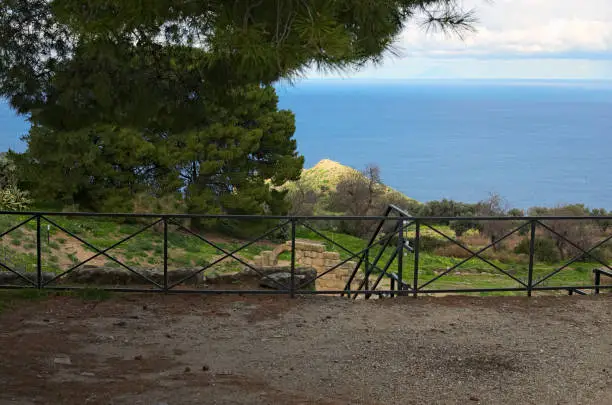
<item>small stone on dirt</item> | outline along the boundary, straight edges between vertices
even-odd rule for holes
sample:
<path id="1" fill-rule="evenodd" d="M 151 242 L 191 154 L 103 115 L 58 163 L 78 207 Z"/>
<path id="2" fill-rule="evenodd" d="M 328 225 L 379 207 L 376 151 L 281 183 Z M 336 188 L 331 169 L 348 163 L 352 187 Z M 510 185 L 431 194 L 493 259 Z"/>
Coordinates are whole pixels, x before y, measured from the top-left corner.
<path id="1" fill-rule="evenodd" d="M 143 310 L 147 310 L 148 309 L 147 305 L 143 305 L 142 308 Z"/>
<path id="2" fill-rule="evenodd" d="M 135 357 L 134 355 L 134 360 L 142 360 L 143 358 L 143 356 L 141 355 L 136 355 Z"/>
<path id="3" fill-rule="evenodd" d="M 190 373 L 191 371 L 190 367 L 185 367 L 184 372 L 186 373 Z"/>
<path id="4" fill-rule="evenodd" d="M 202 371 L 209 371 L 210 368 L 206 365 L 202 366 Z"/>
<path id="5" fill-rule="evenodd" d="M 90 372 L 82 372 L 81 374 L 82 376 L 93 377 L 95 376 L 95 374 Z"/>
<path id="6" fill-rule="evenodd" d="M 470 396 L 469 399 L 472 401 L 479 402 L 480 400 L 479 398 L 474 396 Z"/>
<path id="7" fill-rule="evenodd" d="M 56 357 L 54 360 L 54 364 L 68 365 L 72 365 L 70 357 L 66 356 L 61 356 L 63 357 Z"/>

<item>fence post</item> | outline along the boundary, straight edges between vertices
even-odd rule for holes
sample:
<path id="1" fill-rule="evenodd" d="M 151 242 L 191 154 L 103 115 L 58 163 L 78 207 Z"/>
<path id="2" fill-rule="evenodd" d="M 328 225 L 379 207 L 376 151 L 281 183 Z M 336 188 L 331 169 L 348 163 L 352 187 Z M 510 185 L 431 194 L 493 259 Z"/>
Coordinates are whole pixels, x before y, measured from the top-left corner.
<path id="1" fill-rule="evenodd" d="M 295 267 L 296 251 L 295 247 L 296 237 L 296 222 L 295 218 L 291 218 L 291 266 L 290 289 L 290 297 L 295 299 Z"/>
<path id="2" fill-rule="evenodd" d="M 595 293 L 596 295 L 600 293 L 600 288 L 599 288 L 601 281 L 601 271 L 600 273 L 599 269 L 594 269 L 593 271 L 595 275 Z"/>
<path id="3" fill-rule="evenodd" d="M 36 236 L 37 244 L 36 242 L 37 252 L 37 288 L 40 289 L 43 287 L 42 278 L 42 257 L 41 234 L 41 217 L 39 213 L 36 217 L 36 225 L 37 231 Z"/>
<path id="4" fill-rule="evenodd" d="M 402 291 L 403 291 L 403 264 L 404 242 L 404 221 L 402 217 L 401 221 L 399 222 L 398 241 L 398 273 L 397 271 L 398 281 L 397 286 L 398 292 L 398 296 L 404 295 Z"/>
<path id="5" fill-rule="evenodd" d="M 369 247 L 365 252 L 364 256 L 365 270 L 364 275 L 365 279 L 364 283 L 364 287 L 366 291 L 369 290 Z M 350 299 L 350 295 L 349 293 L 349 297 Z"/>
<path id="6" fill-rule="evenodd" d="M 414 253 L 414 264 L 413 287 L 413 297 L 416 298 L 418 297 L 419 261 L 420 237 L 420 223 L 418 219 L 415 222 L 416 228 L 415 232 Z"/>
<path id="7" fill-rule="evenodd" d="M 533 280 L 533 272 L 535 253 L 535 248 L 536 222 L 533 220 L 531 220 L 530 225 L 530 238 L 529 257 L 528 280 L 527 290 L 527 294 L 530 298 L 532 296 Z"/>
<path id="8" fill-rule="evenodd" d="M 163 221 L 164 234 L 163 247 L 163 285 L 164 291 L 168 293 L 168 226 L 167 217 L 163 216 Z"/>

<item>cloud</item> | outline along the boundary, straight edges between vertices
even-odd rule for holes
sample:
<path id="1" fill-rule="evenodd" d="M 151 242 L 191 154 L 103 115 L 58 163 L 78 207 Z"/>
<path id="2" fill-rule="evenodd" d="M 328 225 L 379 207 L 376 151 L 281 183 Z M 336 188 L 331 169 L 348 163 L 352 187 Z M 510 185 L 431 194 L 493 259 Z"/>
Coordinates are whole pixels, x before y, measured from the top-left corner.
<path id="1" fill-rule="evenodd" d="M 357 72 L 346 72 L 342 74 L 326 74 L 313 70 L 306 76 L 310 78 L 351 78 L 371 80 L 388 79 L 471 78 L 579 79 L 612 80 L 612 0 L 499 0 L 457 0 L 463 3 L 464 9 L 474 9 L 479 21 L 476 25 L 477 33 L 467 33 L 463 38 L 425 31 L 414 21 L 406 28 L 395 44 L 400 56 L 387 55 L 380 66 L 369 65 Z"/>
<path id="2" fill-rule="evenodd" d="M 401 56 L 436 57 L 518 57 L 558 57 L 567 58 L 569 54 L 581 57 L 592 55 L 608 55 L 612 60 L 612 2 L 608 0 L 583 0 L 579 5 L 575 1 L 561 0 L 499 0 L 492 2 L 472 1 L 464 1 L 464 8 L 474 8 L 479 19 L 476 33 L 467 33 L 463 38 L 425 31 L 420 27 L 411 25 L 403 32 L 396 44 Z"/>

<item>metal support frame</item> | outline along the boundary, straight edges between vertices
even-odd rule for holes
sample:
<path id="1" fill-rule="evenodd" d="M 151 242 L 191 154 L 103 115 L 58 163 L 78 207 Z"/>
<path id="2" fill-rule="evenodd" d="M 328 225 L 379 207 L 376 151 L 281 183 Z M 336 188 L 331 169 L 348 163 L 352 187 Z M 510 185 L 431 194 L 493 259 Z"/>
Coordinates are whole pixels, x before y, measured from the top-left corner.
<path id="1" fill-rule="evenodd" d="M 589 248 L 578 245 L 545 223 L 549 220 L 585 221 L 611 220 L 612 217 L 459 217 L 455 218 L 435 217 L 413 217 L 395 206 L 389 206 L 382 217 L 355 217 L 307 216 L 301 217 L 261 216 L 118 214 L 33 212 L 26 213 L 0 212 L 3 216 L 15 216 L 20 219 L 17 224 L 0 233 L 0 238 L 34 220 L 36 227 L 36 278 L 27 276 L 27 270 L 22 271 L 5 257 L 0 257 L 0 269 L 13 273 L 27 285 L 0 286 L 0 288 L 77 289 L 81 288 L 53 284 L 66 275 L 102 255 L 135 275 L 154 288 L 104 288 L 113 291 L 167 292 L 198 292 L 208 294 L 236 293 L 241 294 L 286 294 L 291 297 L 303 294 L 336 294 L 352 297 L 363 295 L 368 298 L 373 294 L 399 296 L 410 294 L 414 297 L 423 294 L 474 292 L 523 291 L 529 296 L 538 291 L 566 290 L 569 295 L 582 294 L 591 289 L 597 295 L 604 289 L 612 289 L 612 285 L 601 285 L 601 277 L 612 277 L 612 266 L 592 252 L 612 240 L 612 234 Z M 254 244 L 267 238 L 274 232 L 287 225 L 291 225 L 291 279 L 289 287 L 280 285 L 280 290 L 194 290 L 176 287 L 224 260 L 230 258 L 264 276 L 260 269 L 238 256 L 239 252 Z M 279 225 L 234 249 L 225 249 L 207 238 L 186 228 L 177 221 L 189 218 L 252 220 L 281 220 Z M 109 254 L 111 250 L 159 224 L 163 224 L 163 283 L 156 282 Z M 181 280 L 171 283 L 169 279 L 169 234 L 171 225 L 222 252 L 223 256 Z M 54 217 L 72 219 L 86 217 L 151 219 L 150 223 L 106 248 L 100 249 L 52 219 Z M 315 280 L 297 281 L 296 256 L 296 235 L 298 225 L 310 230 L 323 240 L 335 246 L 343 252 L 345 259 L 316 276 Z M 94 251 L 92 256 L 48 279 L 44 275 L 43 221 L 63 232 Z M 519 286 L 510 288 L 437 289 L 429 288 L 434 282 L 473 258 L 477 258 L 516 282 Z M 421 239 L 423 226 L 459 246 L 471 256 L 420 285 L 421 273 Z M 435 223 L 448 220 L 463 221 L 523 221 L 521 225 L 484 247 L 474 250 L 436 228 Z M 522 280 L 482 256 L 483 252 L 527 227 L 529 228 L 529 259 L 527 280 Z M 369 220 L 378 221 L 374 231 L 364 248 L 356 252 L 332 240 L 305 222 L 320 220 Z M 536 245 L 539 227 L 563 240 L 579 252 L 567 262 L 539 279 L 535 279 Z M 594 270 L 594 285 L 574 285 L 545 286 L 543 283 L 584 257 L 589 257 L 603 266 Z M 307 285 L 344 265 L 354 258 L 358 258 L 358 262 L 349 277 L 342 291 L 310 291 L 302 289 Z M 414 225 L 415 236 L 412 247 L 414 267 L 410 286 L 405 279 L 404 267 L 406 263 L 404 256 L 407 246 L 405 230 Z M 359 270 L 364 270 L 364 277 L 356 289 L 351 286 Z M 384 223 L 395 222 L 392 232 L 383 234 Z M 384 290 L 378 288 L 384 278 L 389 279 L 391 289 Z M 396 272 L 391 266 L 396 259 Z M 396 236 L 398 241 L 394 248 L 393 240 Z"/>

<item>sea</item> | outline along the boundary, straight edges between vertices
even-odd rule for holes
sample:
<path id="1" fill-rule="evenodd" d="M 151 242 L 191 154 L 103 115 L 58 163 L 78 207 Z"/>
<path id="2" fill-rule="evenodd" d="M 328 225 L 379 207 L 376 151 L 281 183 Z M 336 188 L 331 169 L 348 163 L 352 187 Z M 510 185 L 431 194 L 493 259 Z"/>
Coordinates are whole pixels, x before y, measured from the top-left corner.
<path id="1" fill-rule="evenodd" d="M 379 165 L 384 183 L 420 201 L 446 198 L 473 203 L 486 198 L 491 193 L 499 193 L 511 207 L 523 208 L 571 203 L 583 203 L 590 207 L 612 209 L 612 82 L 577 80 L 570 81 L 552 80 L 421 80 L 417 81 L 329 79 L 320 79 L 277 84 L 280 107 L 295 112 L 298 149 L 309 168 L 325 157 L 359 169 L 368 164 Z M 10 148 L 20 151 L 26 148 L 20 137 L 27 132 L 28 125 L 23 117 L 17 117 L 4 102 L 0 102 L 0 151 Z"/>

